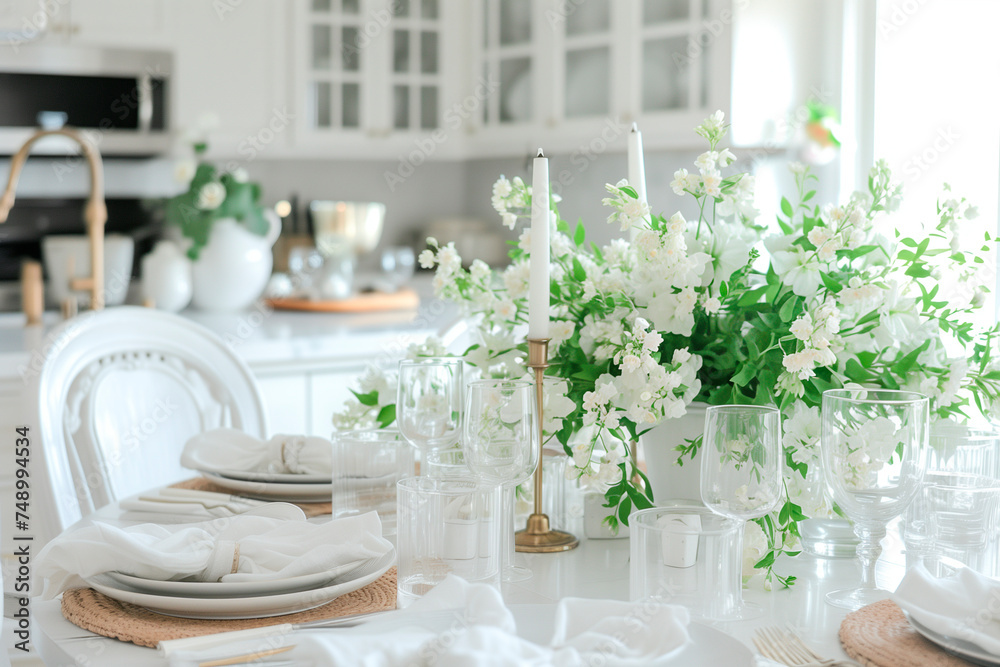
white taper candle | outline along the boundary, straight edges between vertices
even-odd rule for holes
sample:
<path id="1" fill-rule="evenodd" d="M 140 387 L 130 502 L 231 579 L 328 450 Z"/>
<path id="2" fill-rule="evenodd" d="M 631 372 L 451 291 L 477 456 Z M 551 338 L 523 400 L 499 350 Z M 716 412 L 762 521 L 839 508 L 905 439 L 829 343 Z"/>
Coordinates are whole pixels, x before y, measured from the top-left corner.
<path id="1" fill-rule="evenodd" d="M 550 291 L 549 264 L 550 260 L 549 233 L 549 189 L 548 162 L 540 148 L 533 162 L 532 183 L 532 206 L 530 243 L 529 318 L 528 337 L 538 339 L 549 337 L 549 305 Z"/>
<path id="2" fill-rule="evenodd" d="M 636 123 L 633 123 L 628 136 L 628 179 L 629 183 L 637 193 L 639 201 L 648 203 L 646 196 L 646 189 L 642 137 Z M 630 238 L 634 240 L 638 230 L 633 226 L 630 230 Z"/>

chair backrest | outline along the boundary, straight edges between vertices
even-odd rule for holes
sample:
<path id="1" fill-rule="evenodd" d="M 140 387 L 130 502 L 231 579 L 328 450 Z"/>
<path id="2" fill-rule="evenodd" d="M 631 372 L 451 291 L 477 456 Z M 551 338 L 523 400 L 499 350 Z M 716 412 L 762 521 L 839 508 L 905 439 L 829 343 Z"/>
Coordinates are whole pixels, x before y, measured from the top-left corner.
<path id="1" fill-rule="evenodd" d="M 185 442 L 194 434 L 217 427 L 233 427 L 262 438 L 266 433 L 265 412 L 254 379 L 244 362 L 214 333 L 179 316 L 145 308 L 121 307 L 98 312 L 89 312 L 62 324 L 47 336 L 42 351 L 44 362 L 29 391 L 37 398 L 37 440 L 41 448 L 32 462 L 37 516 L 43 520 L 35 540 L 47 541 L 87 513 L 117 499 L 193 475 L 178 462 Z"/>

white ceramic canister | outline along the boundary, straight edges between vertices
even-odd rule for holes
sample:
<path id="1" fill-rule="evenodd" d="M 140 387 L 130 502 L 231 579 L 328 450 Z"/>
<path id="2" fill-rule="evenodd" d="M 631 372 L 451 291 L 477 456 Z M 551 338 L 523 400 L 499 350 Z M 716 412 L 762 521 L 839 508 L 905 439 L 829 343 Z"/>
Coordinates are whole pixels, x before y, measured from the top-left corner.
<path id="1" fill-rule="evenodd" d="M 193 291 L 193 283 L 191 262 L 174 242 L 166 240 L 157 243 L 152 252 L 142 258 L 142 298 L 152 300 L 156 308 L 170 312 L 180 311 L 190 303 Z"/>

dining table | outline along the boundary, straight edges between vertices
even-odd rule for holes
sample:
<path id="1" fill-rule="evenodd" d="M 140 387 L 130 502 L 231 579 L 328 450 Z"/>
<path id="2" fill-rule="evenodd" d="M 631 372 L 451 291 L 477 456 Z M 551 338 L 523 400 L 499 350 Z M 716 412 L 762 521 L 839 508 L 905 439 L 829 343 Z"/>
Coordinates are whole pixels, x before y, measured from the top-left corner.
<path id="1" fill-rule="evenodd" d="M 856 558 L 822 558 L 804 552 L 794 557 L 780 556 L 774 569 L 783 576 L 792 575 L 796 578 L 792 587 L 766 590 L 758 576 L 745 585 L 744 600 L 761 606 L 764 614 L 749 620 L 718 622 L 699 620 L 694 622 L 699 628 L 712 627 L 714 641 L 706 641 L 703 633 L 700 647 L 698 633 L 692 633 L 697 659 L 678 656 L 676 665 L 775 665 L 759 657 L 752 640 L 758 627 L 777 626 L 794 631 L 817 653 L 826 658 L 847 658 L 838 638 L 839 627 L 848 612 L 825 603 L 826 592 L 857 584 L 860 575 Z M 581 534 L 579 548 L 559 553 L 516 554 L 516 563 L 531 569 L 532 576 L 526 581 L 503 583 L 501 589 L 505 605 L 542 617 L 552 616 L 557 601 L 568 597 L 619 600 L 629 600 L 629 539 L 591 539 Z M 49 667 L 125 667 L 161 667 L 169 663 L 157 650 L 104 637 L 76 626 L 62 616 L 60 599 L 43 600 L 39 597 L 32 600 L 32 640 L 39 655 Z M 900 544 L 890 529 L 877 570 L 879 584 L 892 591 L 905 574 Z M 96 521 L 120 525 L 130 525 L 118 503 L 111 503 L 67 529 L 71 530 Z M 312 630 L 312 632 L 345 632 L 349 629 Z M 327 520 L 321 516 L 310 521 Z"/>

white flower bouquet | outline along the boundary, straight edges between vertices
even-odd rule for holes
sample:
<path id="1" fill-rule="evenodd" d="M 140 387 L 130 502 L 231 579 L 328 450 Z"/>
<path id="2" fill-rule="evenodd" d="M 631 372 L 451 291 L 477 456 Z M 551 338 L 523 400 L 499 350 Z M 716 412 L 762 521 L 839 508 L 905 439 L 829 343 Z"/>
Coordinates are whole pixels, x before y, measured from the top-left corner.
<path id="1" fill-rule="evenodd" d="M 565 383 L 547 382 L 546 430 L 573 460 L 568 475 L 605 494 L 609 526 L 626 523 L 631 510 L 652 506 L 650 486 L 625 446 L 654 425 L 683 415 L 693 399 L 715 404 L 749 403 L 778 405 L 785 413 L 786 501 L 776 514 L 756 520 L 756 532 L 747 536 L 755 567 L 765 571 L 766 582 L 792 583 L 771 570 L 778 553 L 795 553 L 799 519 L 828 515 L 834 509 L 815 482 L 821 394 L 825 389 L 856 385 L 914 389 L 932 396 L 935 416 L 965 416 L 972 406 L 985 413 L 1000 408 L 1000 364 L 993 353 L 999 330 L 975 331 L 970 314 L 983 303 L 986 285 L 975 286 L 961 302 L 940 297 L 936 275 L 956 271 L 970 278 L 985 261 L 993 239 L 971 252 L 955 247 L 955 230 L 976 211 L 963 200 L 949 199 L 939 205 L 938 220 L 922 239 L 903 237 L 888 220 L 901 195 L 883 162 L 872 169 L 867 193 L 857 193 L 844 205 L 817 206 L 809 170 L 793 163 L 798 203 L 783 199 L 774 233 L 767 234 L 753 206 L 753 177 L 746 173 L 722 174 L 737 158 L 719 145 L 728 130 L 719 111 L 695 129 L 709 147 L 696 161 L 697 174 L 679 169 L 670 185 L 676 195 L 696 199 L 698 220 L 653 215 L 626 181 L 607 186 L 608 221 L 632 237 L 602 246 L 588 244 L 582 223 L 571 229 L 551 203 L 551 375 Z M 460 304 L 474 325 L 476 343 L 459 354 L 485 377 L 525 376 L 529 229 L 510 252 L 511 264 L 500 272 L 475 259 L 466 270 L 452 244 L 442 245 L 432 238 L 420 258 L 421 267 L 435 269 L 435 294 Z M 389 414 L 388 389 L 369 377 L 348 407 L 334 419 L 341 428 L 350 428 Z M 531 191 L 519 178 L 500 178 L 493 188 L 493 204 L 504 224 L 513 229 L 530 211 Z M 678 448 L 678 462 L 695 454 L 700 438 Z"/>

